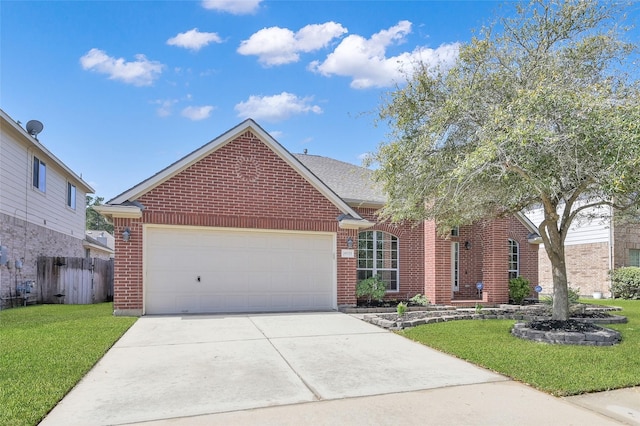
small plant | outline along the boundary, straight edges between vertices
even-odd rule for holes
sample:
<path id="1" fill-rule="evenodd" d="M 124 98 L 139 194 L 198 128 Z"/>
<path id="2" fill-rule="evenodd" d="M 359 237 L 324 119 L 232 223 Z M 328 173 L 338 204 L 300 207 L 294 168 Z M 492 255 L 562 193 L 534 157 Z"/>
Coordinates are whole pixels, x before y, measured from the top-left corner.
<path id="1" fill-rule="evenodd" d="M 613 271 L 611 275 L 612 277 L 612 283 L 611 290 L 613 297 L 624 299 L 640 299 L 640 267 L 622 267 Z"/>
<path id="2" fill-rule="evenodd" d="M 522 277 L 517 277 L 509 279 L 509 298 L 516 304 L 522 304 L 523 300 L 531 293 L 530 282 L 526 279 Z"/>
<path id="3" fill-rule="evenodd" d="M 399 302 L 397 306 L 397 312 L 398 316 L 404 316 L 407 310 L 407 304 L 403 303 L 405 302 Z"/>
<path id="4" fill-rule="evenodd" d="M 580 292 L 580 288 L 573 288 L 569 286 L 568 289 L 568 300 L 570 306 L 579 304 Z M 541 299 L 541 303 L 551 306 L 553 305 L 553 295 L 549 296 L 546 296 Z"/>
<path id="5" fill-rule="evenodd" d="M 414 295 L 409 301 L 414 304 L 420 306 L 428 306 L 430 302 L 425 295 L 419 294 Z"/>
<path id="6" fill-rule="evenodd" d="M 367 303 L 371 304 L 371 300 L 381 301 L 384 297 L 386 293 L 386 283 L 376 275 L 358 282 L 356 289 L 356 295 L 358 298 L 365 297 L 367 298 Z"/>
<path id="7" fill-rule="evenodd" d="M 476 303 L 475 308 L 475 312 L 476 314 L 480 314 L 483 308 L 483 305 L 478 303 Z"/>

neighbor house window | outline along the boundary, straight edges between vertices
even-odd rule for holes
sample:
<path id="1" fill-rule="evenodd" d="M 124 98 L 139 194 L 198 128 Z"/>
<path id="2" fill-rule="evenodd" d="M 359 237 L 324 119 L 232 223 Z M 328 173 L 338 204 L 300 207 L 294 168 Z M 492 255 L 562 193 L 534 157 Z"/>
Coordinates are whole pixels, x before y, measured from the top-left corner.
<path id="1" fill-rule="evenodd" d="M 508 268 L 509 278 L 515 278 L 519 276 L 519 244 L 516 240 L 509 239 L 509 259 Z"/>
<path id="2" fill-rule="evenodd" d="M 76 209 L 76 186 L 68 182 L 67 183 L 67 206 L 74 210 Z"/>
<path id="3" fill-rule="evenodd" d="M 398 238 L 388 233 L 381 231 L 365 231 L 358 234 L 358 260 L 357 277 L 359 281 L 369 278 L 376 275 L 382 279 L 387 285 L 387 291 L 399 291 L 398 272 Z"/>
<path id="4" fill-rule="evenodd" d="M 629 266 L 631 266 L 640 267 L 640 250 L 636 249 L 630 249 L 629 252 Z"/>
<path id="5" fill-rule="evenodd" d="M 459 282 L 460 278 L 459 271 L 460 270 L 459 265 L 459 242 L 451 242 L 451 269 L 452 291 L 457 293 L 459 290 Z"/>
<path id="6" fill-rule="evenodd" d="M 34 155 L 33 164 L 33 186 L 38 189 L 42 192 L 46 192 L 46 164 L 36 157 Z"/>

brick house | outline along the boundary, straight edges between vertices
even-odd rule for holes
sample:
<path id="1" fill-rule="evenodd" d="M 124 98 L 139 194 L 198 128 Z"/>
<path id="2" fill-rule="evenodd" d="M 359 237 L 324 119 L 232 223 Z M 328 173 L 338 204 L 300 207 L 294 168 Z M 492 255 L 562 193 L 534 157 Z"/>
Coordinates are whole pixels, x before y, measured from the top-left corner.
<path id="1" fill-rule="evenodd" d="M 79 176 L 70 169 L 41 143 L 4 112 L 0 109 L 0 244 L 3 254 L 0 263 L 0 307 L 7 305 L 16 294 L 16 285 L 36 281 L 37 257 L 43 256 L 84 257 L 87 243 L 85 239 L 85 198 L 87 193 L 93 193 L 93 189 Z"/>
<path id="2" fill-rule="evenodd" d="M 510 275 L 523 275 L 537 285 L 537 245 L 528 243 L 528 237 L 534 230 L 532 224 L 522 215 L 482 223 L 454 230 L 449 238 L 438 237 L 433 222 L 394 224 L 378 221 L 375 213 L 384 203 L 384 196 L 373 184 L 369 170 L 328 158 L 304 154 L 292 155 L 253 121 L 249 119 L 96 209 L 114 222 L 116 241 L 114 308 L 116 314 L 145 314 L 315 310 L 335 309 L 356 304 L 356 285 L 358 280 L 375 274 L 386 280 L 389 299 L 405 299 L 418 293 L 425 294 L 433 304 L 471 299 L 500 304 L 508 301 L 508 279 Z M 479 281 L 485 285 L 481 297 L 475 287 Z"/>
<path id="3" fill-rule="evenodd" d="M 611 297 L 610 289 L 611 283 L 610 270 L 625 266 L 640 266 L 640 225 L 631 223 L 620 224 L 612 220 L 611 208 L 606 207 L 588 209 L 574 221 L 567 234 L 565 241 L 565 252 L 568 282 L 571 288 L 579 289 L 580 296 L 592 297 L 596 292 L 605 297 Z M 542 294 L 551 294 L 553 290 L 553 283 L 551 265 L 542 244 L 539 251 L 539 281 L 543 289 Z M 534 224 L 540 224 L 543 219 L 543 208 L 535 208 L 525 213 Z"/>

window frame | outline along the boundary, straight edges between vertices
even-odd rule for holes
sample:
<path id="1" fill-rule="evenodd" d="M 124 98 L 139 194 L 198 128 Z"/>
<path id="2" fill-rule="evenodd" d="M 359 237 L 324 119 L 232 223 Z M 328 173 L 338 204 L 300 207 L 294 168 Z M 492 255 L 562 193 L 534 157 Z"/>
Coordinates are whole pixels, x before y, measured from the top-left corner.
<path id="1" fill-rule="evenodd" d="M 628 266 L 631 266 L 640 267 L 640 249 L 629 249 L 629 250 L 628 254 L 629 258 Z M 632 259 L 635 257 L 636 259 Z M 632 261 L 636 260 L 636 262 Z"/>
<path id="2" fill-rule="evenodd" d="M 516 278 L 520 276 L 520 246 L 519 242 L 513 239 L 509 239 L 508 242 L 508 273 L 509 279 Z M 513 259 L 515 254 L 515 260 Z M 515 263 L 515 269 L 513 267 Z"/>
<path id="3" fill-rule="evenodd" d="M 357 278 L 358 282 L 364 279 L 377 275 L 385 281 L 387 288 L 386 293 L 396 293 L 400 291 L 399 244 L 399 238 L 392 234 L 384 231 L 376 230 L 358 232 Z M 390 265 L 390 267 L 385 267 L 385 265 Z M 370 233 L 371 239 L 368 238 Z M 388 244 L 387 248 L 384 247 Z"/>
<path id="4" fill-rule="evenodd" d="M 33 157 L 32 178 L 32 186 L 36 189 L 43 193 L 46 193 L 46 172 L 47 168 L 44 162 L 34 155 Z"/>
<path id="5" fill-rule="evenodd" d="M 66 206 L 71 209 L 75 211 L 77 206 L 77 187 L 73 184 L 71 182 L 67 181 L 66 200 Z"/>

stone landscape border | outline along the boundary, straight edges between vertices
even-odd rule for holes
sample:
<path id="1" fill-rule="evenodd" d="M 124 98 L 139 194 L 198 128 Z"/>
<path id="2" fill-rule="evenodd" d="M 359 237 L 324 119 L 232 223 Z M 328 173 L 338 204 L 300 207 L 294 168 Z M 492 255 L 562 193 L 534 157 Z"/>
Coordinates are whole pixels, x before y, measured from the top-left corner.
<path id="1" fill-rule="evenodd" d="M 596 326 L 596 330 L 592 331 L 579 332 L 557 331 L 541 331 L 528 328 L 526 323 L 516 323 L 511 330 L 511 334 L 520 338 L 534 341 L 555 344 L 581 345 L 590 346 L 610 346 L 621 342 L 621 335 L 618 331 L 606 328 Z"/>
<path id="2" fill-rule="evenodd" d="M 521 306 L 507 305 L 501 305 L 496 308 L 484 308 L 480 309 L 445 307 L 439 306 L 410 311 L 401 316 L 394 312 L 382 312 L 363 314 L 363 320 L 380 327 L 392 330 L 400 330 L 426 324 L 459 320 L 507 319 L 522 321 L 548 320 L 550 316 L 544 314 L 540 305 Z M 517 322 L 512 329 L 512 334 L 517 337 L 530 340 L 555 344 L 563 344 L 601 346 L 612 345 L 621 341 L 621 335 L 617 331 L 601 327 L 594 331 L 588 332 L 544 331 L 534 330 L 527 327 L 525 322 Z M 623 316 L 610 314 L 607 318 L 570 318 L 577 321 L 602 324 L 621 323 L 627 323 L 627 318 Z M 599 307 L 585 307 L 584 312 L 602 312 L 621 311 L 620 307 L 597 306 Z"/>

